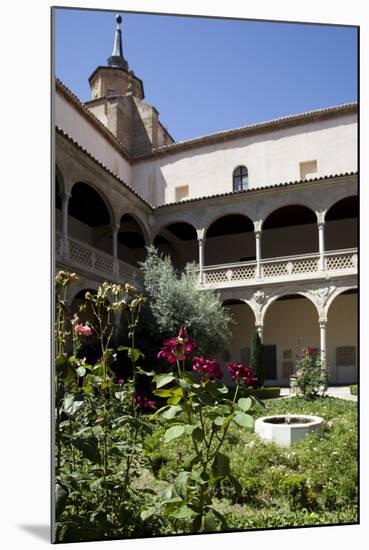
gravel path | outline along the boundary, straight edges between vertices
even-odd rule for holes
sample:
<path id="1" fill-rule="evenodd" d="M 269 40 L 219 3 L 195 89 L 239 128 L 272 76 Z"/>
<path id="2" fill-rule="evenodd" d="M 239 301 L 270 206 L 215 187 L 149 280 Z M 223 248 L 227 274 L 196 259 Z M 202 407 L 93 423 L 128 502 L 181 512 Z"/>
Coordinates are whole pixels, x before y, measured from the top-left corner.
<path id="1" fill-rule="evenodd" d="M 351 395 L 349 386 L 337 386 L 335 387 L 329 387 L 327 391 L 327 395 L 329 396 L 352 401 L 357 401 L 357 396 Z M 281 388 L 281 397 L 289 397 L 290 395 L 290 389 L 288 388 Z"/>

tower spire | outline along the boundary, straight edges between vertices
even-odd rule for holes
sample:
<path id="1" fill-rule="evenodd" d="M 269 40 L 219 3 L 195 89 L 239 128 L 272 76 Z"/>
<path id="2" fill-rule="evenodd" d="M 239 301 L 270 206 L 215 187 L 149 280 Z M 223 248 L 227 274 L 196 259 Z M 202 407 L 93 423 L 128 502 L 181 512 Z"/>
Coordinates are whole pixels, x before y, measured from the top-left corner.
<path id="1" fill-rule="evenodd" d="M 118 14 L 116 17 L 117 26 L 115 32 L 113 51 L 111 56 L 107 59 L 109 67 L 118 67 L 123 69 L 128 70 L 128 63 L 125 59 L 123 55 L 122 39 L 121 34 L 121 30 L 120 25 L 122 21 L 122 17 Z"/>

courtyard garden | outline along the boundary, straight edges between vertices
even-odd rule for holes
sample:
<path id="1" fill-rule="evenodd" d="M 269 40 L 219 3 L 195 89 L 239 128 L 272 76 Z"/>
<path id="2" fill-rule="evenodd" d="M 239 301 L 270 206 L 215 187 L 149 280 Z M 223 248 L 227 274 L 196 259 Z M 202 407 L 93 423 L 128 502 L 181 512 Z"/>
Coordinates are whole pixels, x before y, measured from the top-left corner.
<path id="1" fill-rule="evenodd" d="M 214 356 L 224 345 L 231 330 L 231 319 L 215 294 L 196 291 L 192 269 L 177 277 L 169 261 L 161 259 L 151 250 L 144 265 L 145 291 L 141 294 L 134 286 L 103 283 L 96 292 L 88 292 L 76 312 L 68 302 L 68 291 L 79 279 L 74 273 L 60 272 L 56 275 L 55 358 L 55 426 L 54 433 L 56 542 L 64 542 L 235 530 L 357 523 L 357 403 L 324 396 L 326 381 L 324 362 L 312 358 L 309 350 L 303 351 L 299 365 L 299 397 L 259 399 L 262 375 L 258 361 L 258 343 L 256 338 L 250 365 L 229 362 L 224 367 L 232 384 L 224 384 L 224 371 Z M 322 432 L 310 434 L 287 448 L 265 441 L 253 432 L 257 417 L 279 414 L 303 414 L 321 416 L 324 421 Z M 115 333 L 113 319 L 121 315 L 123 331 Z"/>

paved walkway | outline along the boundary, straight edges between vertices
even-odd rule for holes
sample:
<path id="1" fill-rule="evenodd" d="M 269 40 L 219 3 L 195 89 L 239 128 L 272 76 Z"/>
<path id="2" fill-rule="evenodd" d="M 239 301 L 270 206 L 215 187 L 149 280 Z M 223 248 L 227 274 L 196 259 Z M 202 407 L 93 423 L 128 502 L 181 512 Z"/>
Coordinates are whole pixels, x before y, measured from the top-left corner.
<path id="1" fill-rule="evenodd" d="M 352 401 L 357 401 L 357 396 L 351 395 L 349 386 L 337 386 L 335 387 L 329 387 L 327 391 L 327 395 L 329 396 Z M 290 389 L 288 388 L 281 388 L 281 394 L 280 392 L 281 397 L 289 397 L 290 395 Z"/>

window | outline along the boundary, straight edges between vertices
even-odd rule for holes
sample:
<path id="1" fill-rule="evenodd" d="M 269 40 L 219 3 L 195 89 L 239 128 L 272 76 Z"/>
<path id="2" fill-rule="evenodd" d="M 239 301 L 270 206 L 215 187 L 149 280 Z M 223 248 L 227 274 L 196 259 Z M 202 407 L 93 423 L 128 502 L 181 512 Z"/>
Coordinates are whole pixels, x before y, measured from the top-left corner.
<path id="1" fill-rule="evenodd" d="M 189 189 L 188 185 L 183 186 L 177 187 L 175 189 L 175 199 L 177 202 L 180 201 L 185 200 L 189 195 Z"/>
<path id="2" fill-rule="evenodd" d="M 113 96 L 116 95 L 116 90 L 114 89 L 109 89 L 108 88 L 107 93 L 108 98 L 109 96 Z"/>
<path id="3" fill-rule="evenodd" d="M 337 367 L 346 367 L 355 366 L 356 362 L 355 351 L 355 346 L 343 346 L 336 348 L 336 363 Z"/>
<path id="4" fill-rule="evenodd" d="M 233 175 L 233 191 L 244 191 L 248 189 L 248 169 L 244 166 L 240 166 L 234 170 Z"/>
<path id="5" fill-rule="evenodd" d="M 310 178 L 317 175 L 317 161 L 315 160 L 311 160 L 313 161 L 308 161 L 300 162 L 300 179 L 303 180 Z"/>

